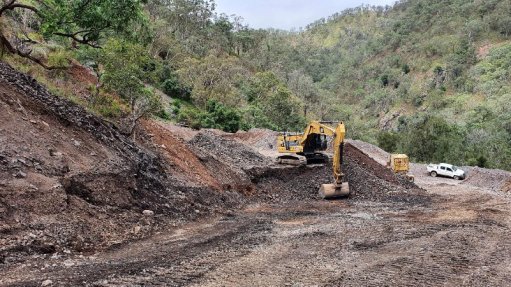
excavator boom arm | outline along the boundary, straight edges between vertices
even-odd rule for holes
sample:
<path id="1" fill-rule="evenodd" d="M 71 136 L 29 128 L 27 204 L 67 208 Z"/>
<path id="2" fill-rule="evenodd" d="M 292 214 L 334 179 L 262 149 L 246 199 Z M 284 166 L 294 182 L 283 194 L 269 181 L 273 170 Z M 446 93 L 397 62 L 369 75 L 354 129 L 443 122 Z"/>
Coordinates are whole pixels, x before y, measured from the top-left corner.
<path id="1" fill-rule="evenodd" d="M 347 196 L 350 194 L 349 184 L 346 182 L 342 183 L 343 177 L 342 168 L 344 148 L 344 143 L 346 132 L 344 123 L 340 122 L 337 126 L 334 131 L 333 147 L 334 151 L 333 160 L 333 168 L 334 182 L 331 184 L 323 184 L 319 191 L 321 198 L 329 199 Z"/>
<path id="2" fill-rule="evenodd" d="M 333 142 L 334 155 L 333 156 L 333 167 L 334 179 L 336 184 L 341 184 L 343 175 L 342 170 L 343 156 L 344 150 L 344 141 L 346 133 L 344 123 L 339 123 L 335 130 L 335 136 Z"/>

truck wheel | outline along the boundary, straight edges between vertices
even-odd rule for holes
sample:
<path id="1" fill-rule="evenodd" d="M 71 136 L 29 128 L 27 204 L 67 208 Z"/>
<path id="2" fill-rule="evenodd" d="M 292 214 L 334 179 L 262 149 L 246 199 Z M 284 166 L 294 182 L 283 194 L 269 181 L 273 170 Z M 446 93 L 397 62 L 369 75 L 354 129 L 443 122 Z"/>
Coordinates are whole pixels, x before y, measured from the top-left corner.
<path id="1" fill-rule="evenodd" d="M 437 173 L 434 171 L 433 171 L 429 174 L 433 177 L 437 177 Z"/>
<path id="2" fill-rule="evenodd" d="M 454 176 L 455 181 L 456 180 L 460 180 L 460 177 L 458 176 Z"/>

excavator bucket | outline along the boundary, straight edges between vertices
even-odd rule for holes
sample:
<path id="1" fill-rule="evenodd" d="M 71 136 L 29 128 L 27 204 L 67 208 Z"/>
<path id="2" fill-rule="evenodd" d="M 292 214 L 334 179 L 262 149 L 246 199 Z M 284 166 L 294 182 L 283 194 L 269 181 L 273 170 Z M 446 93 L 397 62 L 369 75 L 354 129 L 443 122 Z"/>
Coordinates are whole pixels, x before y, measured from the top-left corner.
<path id="1" fill-rule="evenodd" d="M 341 184 L 323 184 L 320 189 L 319 192 L 321 198 L 324 199 L 332 199 L 344 197 L 348 196 L 350 194 L 350 190 L 348 182 L 345 182 Z"/>

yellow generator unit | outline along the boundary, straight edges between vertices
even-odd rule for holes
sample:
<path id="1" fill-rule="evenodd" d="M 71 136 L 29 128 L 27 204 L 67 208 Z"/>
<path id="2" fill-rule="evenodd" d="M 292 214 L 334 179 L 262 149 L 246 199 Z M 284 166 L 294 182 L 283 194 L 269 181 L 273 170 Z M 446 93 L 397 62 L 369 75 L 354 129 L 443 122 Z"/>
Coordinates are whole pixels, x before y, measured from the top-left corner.
<path id="1" fill-rule="evenodd" d="M 408 174 L 409 170 L 409 165 L 410 165 L 408 156 L 404 154 L 391 154 L 389 160 L 388 164 L 391 169 L 396 173 L 405 175 L 409 180 L 413 182 L 414 180 L 414 176 Z"/>

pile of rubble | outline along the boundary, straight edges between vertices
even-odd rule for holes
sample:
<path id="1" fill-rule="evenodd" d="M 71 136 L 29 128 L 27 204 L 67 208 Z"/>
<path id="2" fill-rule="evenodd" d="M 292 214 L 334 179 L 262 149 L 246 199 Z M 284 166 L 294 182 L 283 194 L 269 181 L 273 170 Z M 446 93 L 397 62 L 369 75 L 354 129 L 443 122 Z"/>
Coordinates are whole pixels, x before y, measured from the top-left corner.
<path id="1" fill-rule="evenodd" d="M 276 143 L 277 135 L 280 133 L 278 132 L 267 129 L 254 128 L 247 131 L 239 131 L 236 133 L 231 135 L 232 138 L 260 152 L 270 151 L 274 151 L 276 148 Z"/>
<path id="2" fill-rule="evenodd" d="M 273 164 L 274 159 L 262 155 L 269 155 L 277 149 L 274 145 L 278 133 L 263 129 L 253 129 L 247 132 L 239 132 L 234 134 L 220 133 L 214 133 L 210 131 L 202 131 L 187 143 L 210 169 L 217 171 L 218 178 L 224 180 L 224 186 L 230 187 L 237 186 L 237 190 L 246 191 L 244 195 L 251 195 L 252 199 L 267 200 L 274 202 L 283 202 L 294 200 L 319 199 L 318 190 L 322 184 L 332 183 L 333 175 L 331 163 L 321 165 L 301 166 L 286 166 Z M 400 195 L 416 194 L 420 196 L 425 196 L 423 191 L 404 177 L 395 174 L 385 166 L 384 160 L 388 157 L 387 153 L 372 145 L 363 142 L 349 140 L 345 146 L 343 170 L 346 181 L 350 182 L 353 200 L 361 199 L 376 200 L 407 200 L 405 195 L 402 199 Z"/>
<path id="3" fill-rule="evenodd" d="M 483 168 L 475 167 L 463 167 L 462 169 L 468 172 L 467 179 L 461 184 L 467 184 L 499 192 L 511 192 L 511 172 L 506 171 L 502 170 L 492 170 Z"/>
<path id="4" fill-rule="evenodd" d="M 0 161 L 0 252 L 0 261 L 12 262 L 34 254 L 50 254 L 75 251 L 91 252 L 130 240 L 144 237 L 180 222 L 238 207 L 245 202 L 240 194 L 233 192 L 219 193 L 207 187 L 183 186 L 176 182 L 173 175 L 166 172 L 167 161 L 159 155 L 156 150 L 144 147 L 119 131 L 115 126 L 88 112 L 82 107 L 63 98 L 55 96 L 29 76 L 18 72 L 5 63 L 0 62 Z"/>
<path id="5" fill-rule="evenodd" d="M 231 139 L 222 136 L 210 131 L 202 131 L 186 143 L 189 147 L 220 184 L 222 191 L 236 191 L 246 195 L 253 195 L 255 191 L 250 177 L 248 173 L 252 169 L 269 167 L 272 163 L 272 160 L 264 156 L 251 148 Z"/>
<path id="6" fill-rule="evenodd" d="M 255 167 L 268 166 L 273 162 L 268 158 L 255 151 L 250 147 L 235 141 L 220 136 L 210 131 L 202 131 L 189 141 L 188 143 L 190 147 L 199 151 L 199 152 L 206 153 L 215 158 L 220 160 L 234 169 L 240 169 L 245 170 Z"/>
<path id="7" fill-rule="evenodd" d="M 429 196 L 425 194 L 425 191 L 403 177 L 395 174 L 392 170 L 382 165 L 356 147 L 349 143 L 345 144 L 345 156 L 343 166 L 343 170 L 349 183 L 353 199 L 366 199 L 376 201 L 397 201 L 413 202 L 417 201 L 426 203 L 429 202 Z"/>

